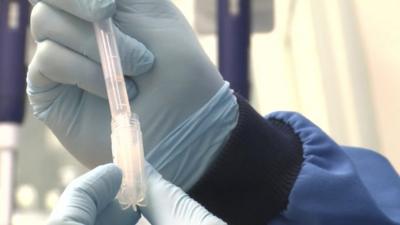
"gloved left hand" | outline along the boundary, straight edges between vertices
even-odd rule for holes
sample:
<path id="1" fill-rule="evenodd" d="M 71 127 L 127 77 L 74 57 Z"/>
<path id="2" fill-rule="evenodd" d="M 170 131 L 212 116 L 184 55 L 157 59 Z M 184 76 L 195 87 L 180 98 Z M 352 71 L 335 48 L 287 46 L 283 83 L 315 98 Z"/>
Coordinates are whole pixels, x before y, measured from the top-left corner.
<path id="1" fill-rule="evenodd" d="M 117 193 L 121 183 L 122 173 L 114 164 L 106 164 L 98 167 L 73 181 L 66 189 L 62 195 L 57 205 L 54 209 L 48 221 L 48 225 L 90 225 L 94 224 L 99 225 L 111 224 L 116 225 L 132 225 L 137 223 L 141 215 L 139 211 L 135 212 L 131 209 L 122 210 L 119 204 L 114 198 Z M 146 168 L 148 187 L 146 195 L 146 206 L 139 209 L 147 219 L 154 225 L 226 225 L 226 223 L 214 216 L 185 193 L 179 188 L 163 179 L 159 173 L 147 163 Z"/>

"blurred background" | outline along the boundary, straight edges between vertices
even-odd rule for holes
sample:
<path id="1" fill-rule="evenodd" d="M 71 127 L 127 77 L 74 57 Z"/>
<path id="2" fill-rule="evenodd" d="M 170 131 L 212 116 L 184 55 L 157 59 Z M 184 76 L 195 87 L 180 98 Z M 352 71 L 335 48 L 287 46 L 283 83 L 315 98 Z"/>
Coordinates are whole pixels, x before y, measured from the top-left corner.
<path id="1" fill-rule="evenodd" d="M 398 135 L 400 128 L 400 20 L 400 1 L 396 0 L 240 0 L 174 0 L 197 33 L 200 41 L 207 53 L 236 91 L 249 98 L 253 106 L 262 114 L 283 110 L 300 112 L 322 128 L 340 144 L 360 146 L 378 151 L 389 159 L 396 169 L 400 172 L 400 139 Z M 0 111 L 11 112 L 11 117 L 1 115 L 0 124 L 21 124 L 14 131 L 19 134 L 18 143 L 15 147 L 16 165 L 0 162 L 1 182 L 6 182 L 6 173 L 14 170 L 15 183 L 12 195 L 14 202 L 13 224 L 44 224 L 46 218 L 65 187 L 72 180 L 87 170 L 71 157 L 49 130 L 39 121 L 33 118 L 30 106 L 22 94 L 7 93 L 9 84 L 0 79 Z M 24 80 L 23 63 L 28 63 L 36 47 L 29 34 L 29 26 L 24 27 L 28 19 L 28 10 L 25 0 L 0 0 L 0 78 L 16 73 L 20 80 Z M 0 125 L 0 151 L 3 157 L 5 151 L 2 145 L 12 138 Z M 11 106 L 2 103 L 14 96 L 24 108 L 15 103 Z M 19 42 L 17 47 L 5 43 L 11 39 Z M 16 85 L 12 91 L 22 90 L 24 85 Z M 6 110 L 15 107 L 14 111 Z"/>

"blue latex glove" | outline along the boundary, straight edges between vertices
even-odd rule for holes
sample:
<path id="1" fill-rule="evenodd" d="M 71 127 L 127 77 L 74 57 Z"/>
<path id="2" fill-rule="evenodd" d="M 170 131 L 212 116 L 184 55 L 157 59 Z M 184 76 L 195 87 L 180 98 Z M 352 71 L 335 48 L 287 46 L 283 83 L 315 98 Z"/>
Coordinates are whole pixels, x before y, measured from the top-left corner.
<path id="1" fill-rule="evenodd" d="M 122 174 L 120 170 L 113 164 L 107 164 L 96 168 L 75 180 L 67 187 L 53 211 L 48 222 L 49 225 L 90 225 L 94 224 L 99 225 L 111 224 L 118 225 L 131 225 L 136 224 L 140 216 L 139 212 L 135 212 L 131 209 L 122 211 L 120 207 L 114 198 L 120 186 Z M 148 185 L 147 198 L 147 206 L 140 209 L 144 216 L 154 225 L 224 225 L 225 223 L 211 214 L 203 207 L 193 200 L 188 197 L 182 190 L 170 183 L 164 180 L 158 172 L 154 170 L 151 166 L 147 165 L 146 169 Z"/>
<path id="2" fill-rule="evenodd" d="M 44 121 L 67 149 L 86 166 L 91 167 L 111 161 L 110 124 L 110 114 L 99 59 L 92 22 L 112 16 L 130 99 L 134 110 L 139 116 L 142 127 L 145 154 L 149 161 L 167 179 L 187 189 L 201 176 L 236 123 L 237 113 L 237 105 L 228 85 L 223 86 L 224 82 L 215 66 L 211 62 L 201 48 L 193 31 L 185 19 L 169 0 L 115 0 L 67 0 L 42 0 L 33 7 L 31 19 L 32 33 L 38 44 L 36 53 L 29 67 L 27 82 L 27 91 L 35 116 Z"/>

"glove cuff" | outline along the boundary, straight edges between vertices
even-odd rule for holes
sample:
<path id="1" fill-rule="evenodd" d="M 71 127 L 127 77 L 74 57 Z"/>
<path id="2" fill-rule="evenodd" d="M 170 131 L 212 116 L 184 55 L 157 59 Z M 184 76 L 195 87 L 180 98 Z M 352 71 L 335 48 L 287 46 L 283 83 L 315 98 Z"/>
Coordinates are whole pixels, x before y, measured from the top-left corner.
<path id="1" fill-rule="evenodd" d="M 188 194 L 204 206 L 211 212 L 231 225 L 241 224 L 264 225 L 287 207 L 289 194 L 298 175 L 303 161 L 303 153 L 301 141 L 289 125 L 279 120 L 273 119 L 265 119 L 261 116 L 242 98 L 238 95 L 239 115 L 238 122 L 230 137 L 219 154 L 209 167 L 200 180 L 189 190 Z"/>

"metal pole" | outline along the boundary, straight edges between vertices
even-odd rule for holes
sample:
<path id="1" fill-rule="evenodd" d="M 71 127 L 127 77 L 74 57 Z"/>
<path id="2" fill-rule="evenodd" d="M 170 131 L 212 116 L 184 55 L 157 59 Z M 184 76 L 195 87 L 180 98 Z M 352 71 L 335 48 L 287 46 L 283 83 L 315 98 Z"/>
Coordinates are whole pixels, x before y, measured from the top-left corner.
<path id="1" fill-rule="evenodd" d="M 30 5 L 28 1 L 24 0 L 1 0 L 0 11 L 0 106 L 0 200 L 0 225 L 11 225 L 11 221 L 13 206 L 13 198 L 15 162 L 16 147 L 19 127 L 22 122 L 24 111 L 25 85 L 25 76 L 26 72 L 25 59 L 25 47 L 27 26 L 29 19 L 29 11 Z"/>
<path id="2" fill-rule="evenodd" d="M 2 122 L 0 125 L 0 133 L 1 137 L 0 144 L 0 200 L 0 225 L 11 225 L 11 221 L 13 208 L 13 198 L 14 190 L 13 192 L 14 184 L 15 158 L 16 148 L 18 137 L 19 126 L 15 123 L 6 123 Z"/>
<path id="3" fill-rule="evenodd" d="M 250 87 L 248 75 L 249 71 L 249 63 L 250 31 L 250 10 L 251 0 L 218 0 L 218 43 L 219 55 L 218 57 L 220 70 L 225 79 L 230 82 L 232 88 L 243 96 L 247 98 L 249 97 L 249 91 Z"/>

